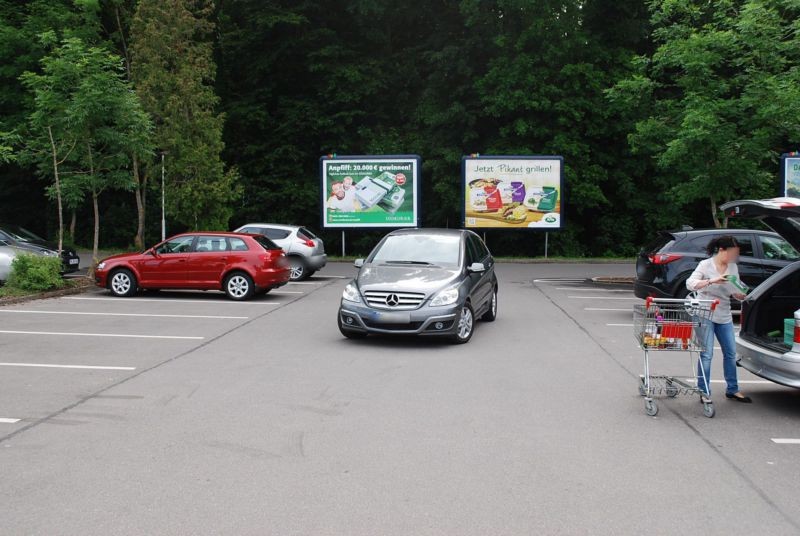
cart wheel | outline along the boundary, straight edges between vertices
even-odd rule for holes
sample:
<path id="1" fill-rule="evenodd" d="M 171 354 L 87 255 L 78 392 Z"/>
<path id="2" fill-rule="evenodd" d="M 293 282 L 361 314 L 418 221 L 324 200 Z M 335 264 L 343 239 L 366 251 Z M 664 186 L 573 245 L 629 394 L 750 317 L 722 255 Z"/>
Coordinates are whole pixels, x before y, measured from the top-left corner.
<path id="1" fill-rule="evenodd" d="M 645 403 L 645 409 L 648 416 L 656 416 L 658 412 L 658 407 L 656 403 L 654 401 L 650 400 L 646 400 Z"/>
<path id="2" fill-rule="evenodd" d="M 707 403 L 703 405 L 703 413 L 705 417 L 709 418 L 713 418 L 715 415 L 715 410 L 713 404 L 714 403 Z"/>

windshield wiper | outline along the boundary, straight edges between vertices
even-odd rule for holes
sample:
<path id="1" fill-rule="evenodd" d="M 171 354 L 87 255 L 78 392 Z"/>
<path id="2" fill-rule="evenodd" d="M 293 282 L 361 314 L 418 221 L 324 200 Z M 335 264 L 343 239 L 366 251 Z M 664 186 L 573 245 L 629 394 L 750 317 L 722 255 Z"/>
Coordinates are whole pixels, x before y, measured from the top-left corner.
<path id="1" fill-rule="evenodd" d="M 385 264 L 395 264 L 416 265 L 430 265 L 433 263 L 422 261 L 400 260 L 391 260 L 389 261 L 385 261 Z"/>

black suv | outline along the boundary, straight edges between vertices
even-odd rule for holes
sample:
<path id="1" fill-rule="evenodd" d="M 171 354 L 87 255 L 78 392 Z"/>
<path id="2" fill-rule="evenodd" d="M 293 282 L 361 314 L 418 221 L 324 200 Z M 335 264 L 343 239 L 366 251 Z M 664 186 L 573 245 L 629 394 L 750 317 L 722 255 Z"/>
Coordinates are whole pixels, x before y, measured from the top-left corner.
<path id="1" fill-rule="evenodd" d="M 785 266 L 800 259 L 800 255 L 789 243 L 776 233 L 761 230 L 723 229 L 706 229 L 702 230 L 686 229 L 686 230 L 663 232 L 640 252 L 636 265 L 635 296 L 642 298 L 652 296 L 659 298 L 684 298 L 688 293 L 685 283 L 699 262 L 707 257 L 706 247 L 713 237 L 723 235 L 733 235 L 740 245 L 740 259 L 737 264 L 741 278 L 749 287 L 754 288 Z"/>

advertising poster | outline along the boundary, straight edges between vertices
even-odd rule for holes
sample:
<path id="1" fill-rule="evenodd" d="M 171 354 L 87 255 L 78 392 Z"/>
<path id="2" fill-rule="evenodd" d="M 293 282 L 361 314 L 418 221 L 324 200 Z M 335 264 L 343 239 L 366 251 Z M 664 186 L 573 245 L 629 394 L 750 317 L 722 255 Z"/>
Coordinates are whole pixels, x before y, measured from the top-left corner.
<path id="1" fill-rule="evenodd" d="M 800 156 L 796 153 L 790 153 L 782 155 L 783 195 L 787 197 L 800 197 Z"/>
<path id="2" fill-rule="evenodd" d="M 464 197 L 464 228 L 538 229 L 551 230 L 563 227 L 562 209 L 563 193 L 563 158 L 559 156 L 469 156 L 462 159 L 462 177 Z"/>
<path id="3" fill-rule="evenodd" d="M 413 155 L 398 156 L 343 156 L 325 157 L 321 158 L 322 202 L 323 211 L 322 220 L 323 228 L 416 227 L 419 221 L 418 197 L 421 163 L 420 157 Z"/>

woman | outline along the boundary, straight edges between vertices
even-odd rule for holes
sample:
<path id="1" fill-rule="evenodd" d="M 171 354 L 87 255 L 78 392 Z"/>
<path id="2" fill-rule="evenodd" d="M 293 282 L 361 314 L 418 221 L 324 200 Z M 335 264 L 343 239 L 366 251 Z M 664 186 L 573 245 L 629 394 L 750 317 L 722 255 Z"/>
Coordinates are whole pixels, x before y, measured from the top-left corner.
<path id="1" fill-rule="evenodd" d="M 697 293 L 698 298 L 706 300 L 719 300 L 719 304 L 713 312 L 710 321 L 704 321 L 699 333 L 704 349 L 699 356 L 697 386 L 706 395 L 700 397 L 703 403 L 710 401 L 710 387 L 706 381 L 710 377 L 715 335 L 719 342 L 723 355 L 723 367 L 725 380 L 727 385 L 726 398 L 737 402 L 752 403 L 751 399 L 739 391 L 737 374 L 734 330 L 730 306 L 730 297 L 741 300 L 747 297 L 730 282 L 738 279 L 738 269 L 736 264 L 740 251 L 738 243 L 733 236 L 726 235 L 712 239 L 707 248 L 710 258 L 701 261 L 686 283 L 687 289 Z"/>

